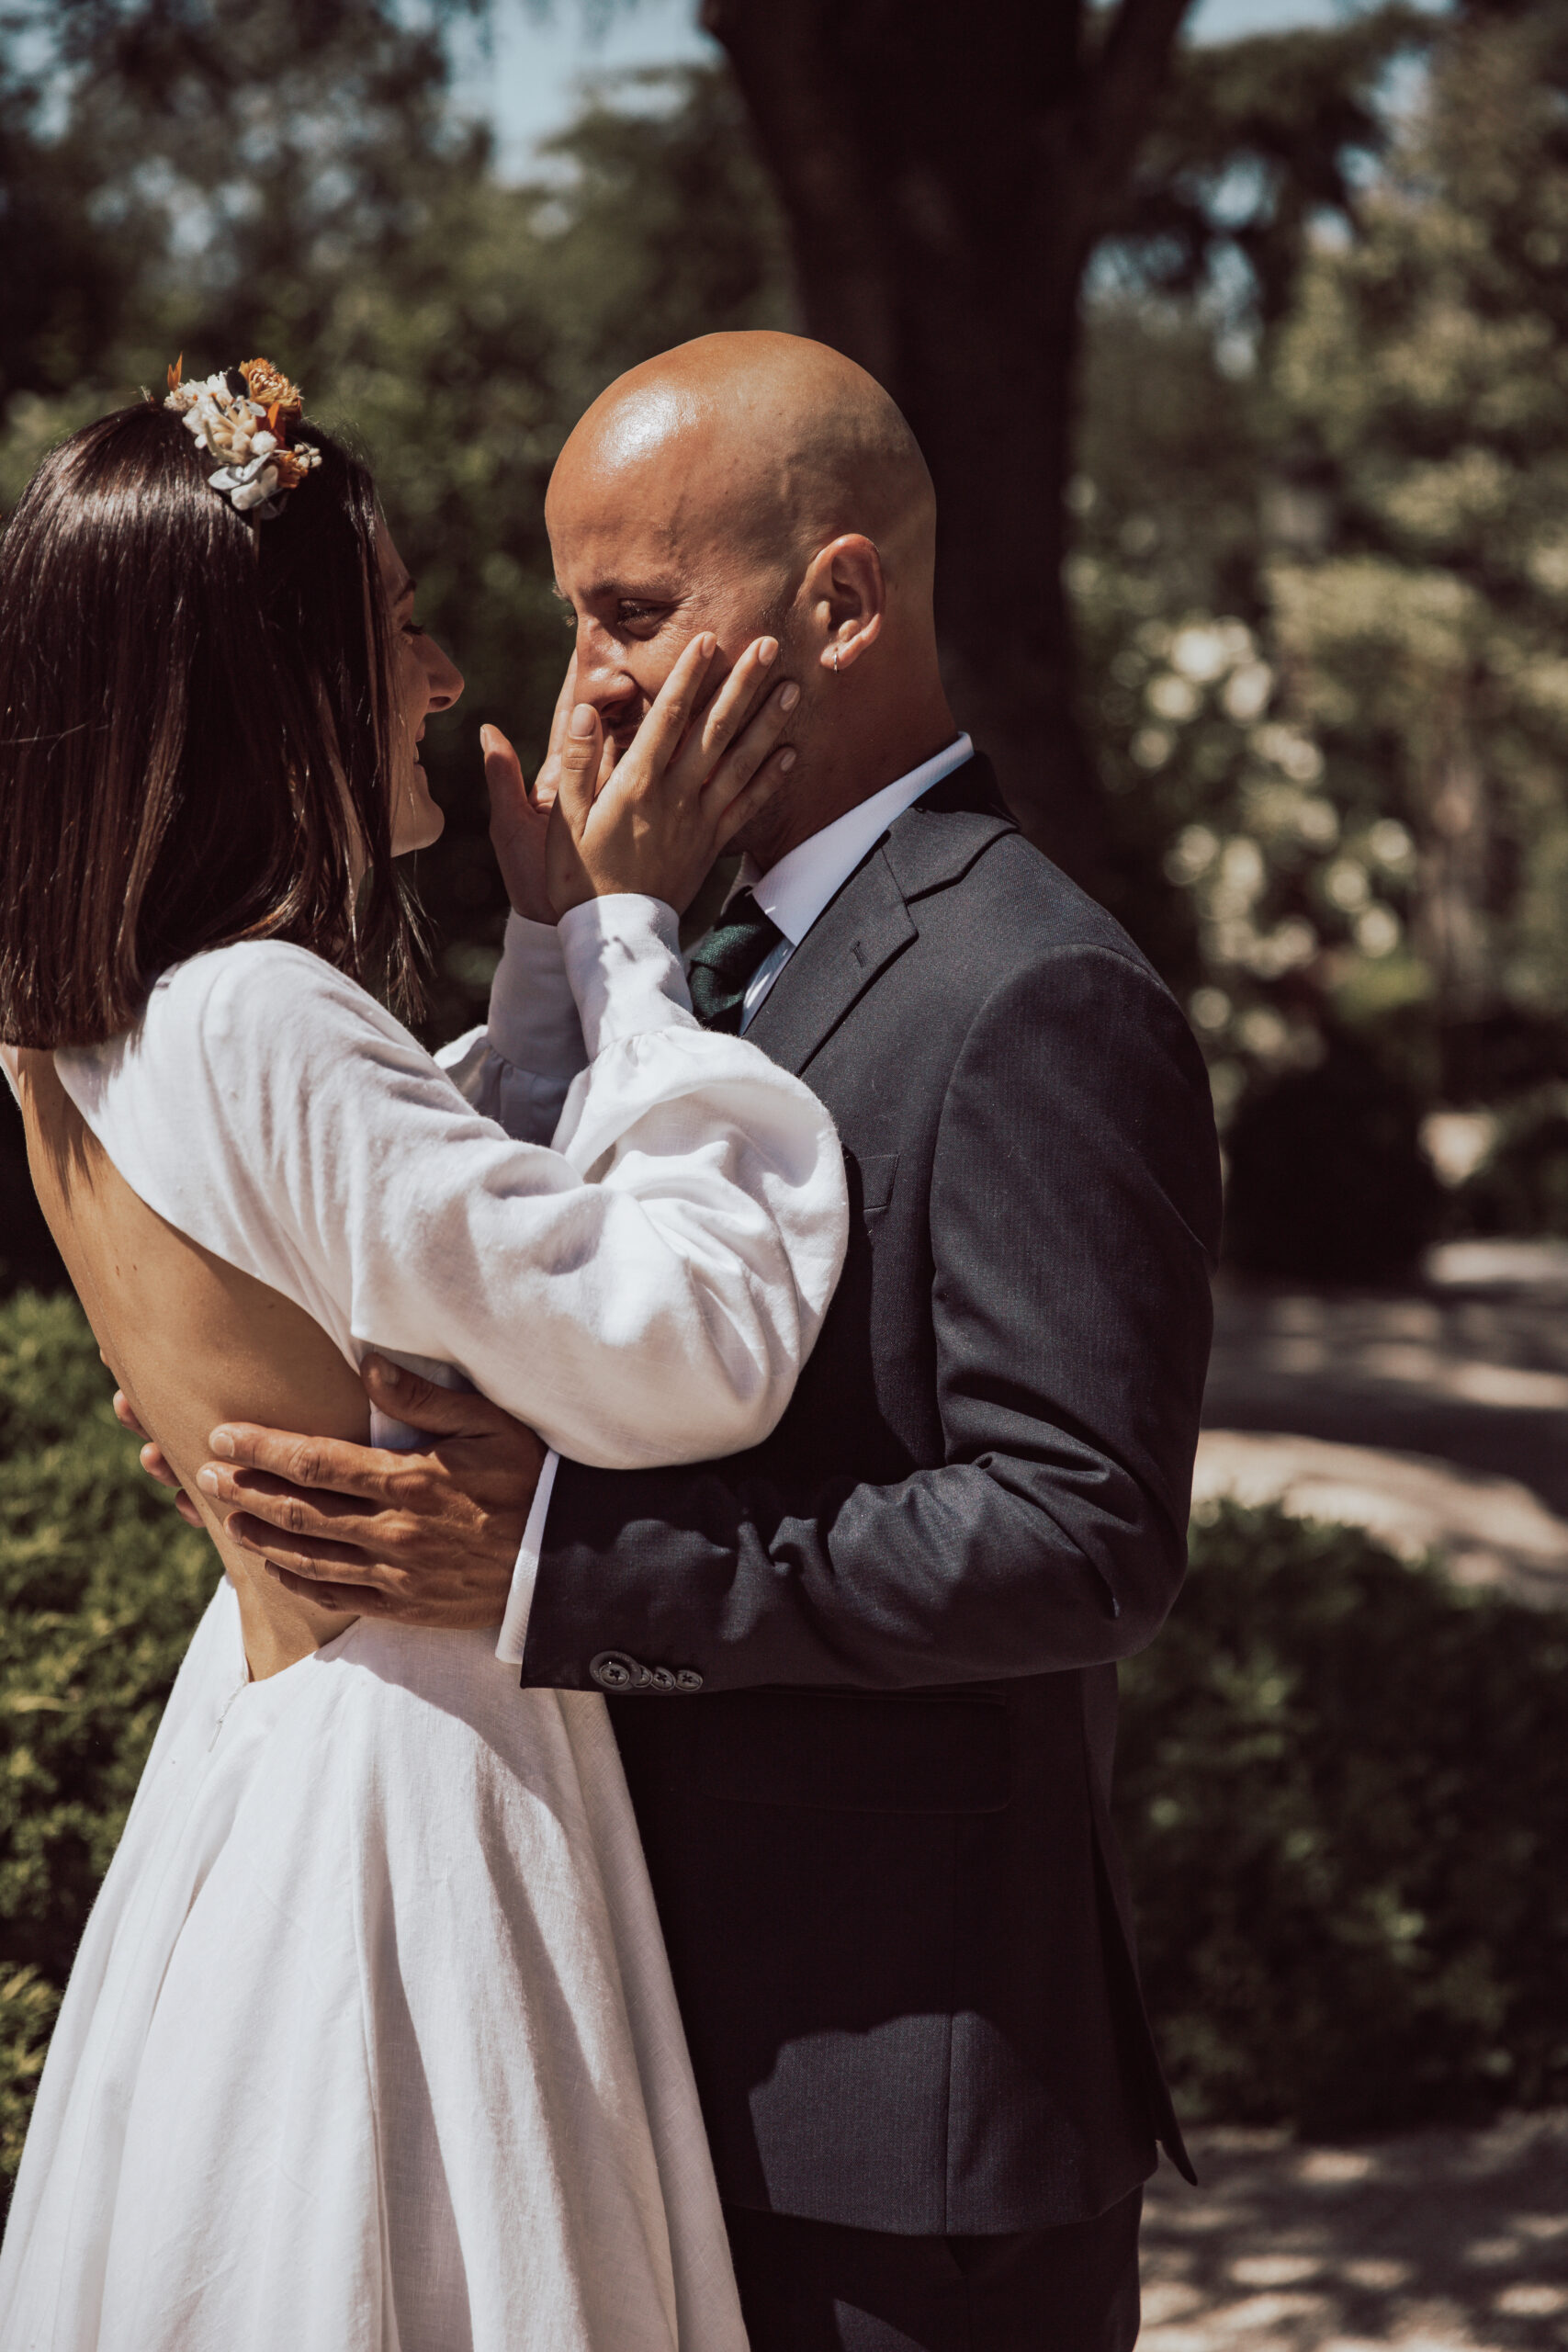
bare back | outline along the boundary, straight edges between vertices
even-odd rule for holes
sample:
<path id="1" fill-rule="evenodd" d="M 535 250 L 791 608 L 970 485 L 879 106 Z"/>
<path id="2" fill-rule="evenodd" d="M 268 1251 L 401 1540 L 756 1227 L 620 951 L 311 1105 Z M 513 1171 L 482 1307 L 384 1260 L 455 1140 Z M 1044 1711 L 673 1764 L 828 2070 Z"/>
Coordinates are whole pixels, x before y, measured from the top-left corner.
<path id="1" fill-rule="evenodd" d="M 250 1669 L 258 1680 L 280 1670 L 341 1633 L 353 1619 L 297 1599 L 268 1576 L 258 1558 L 226 1539 L 222 1515 L 196 1490 L 195 1474 L 209 1454 L 209 1433 L 220 1421 L 243 1419 L 366 1443 L 369 1428 L 368 1405 L 358 1382 L 328 1335 L 289 1298 L 213 1255 L 157 1216 L 122 1180 L 65 1091 L 48 1052 L 23 1051 L 16 1057 L 30 1170 L 38 1198 L 104 1356 L 147 1433 L 156 1440 L 200 1513 L 237 1591 Z"/>

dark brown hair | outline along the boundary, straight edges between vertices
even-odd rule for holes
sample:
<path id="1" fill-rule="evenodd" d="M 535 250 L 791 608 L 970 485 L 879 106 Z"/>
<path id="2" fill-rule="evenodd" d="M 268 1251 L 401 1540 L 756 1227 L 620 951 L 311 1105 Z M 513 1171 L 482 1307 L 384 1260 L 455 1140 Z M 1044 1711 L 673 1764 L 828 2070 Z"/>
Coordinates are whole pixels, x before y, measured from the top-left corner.
<path id="1" fill-rule="evenodd" d="M 390 851 L 388 760 L 392 741 L 390 626 L 377 564 L 375 492 L 366 467 L 316 426 L 301 428 L 322 459 L 269 522 L 247 521 L 207 484 L 207 467 L 177 416 L 151 401 L 117 412 L 79 431 L 39 466 L 0 538 L 0 1035 L 18 1046 L 94 1045 L 130 1026 L 160 972 L 202 950 L 248 938 L 281 938 L 309 947 L 357 978 L 386 978 L 405 1005 L 414 990 L 417 934 Z M 367 867 L 357 895 L 352 883 L 356 826 Z"/>

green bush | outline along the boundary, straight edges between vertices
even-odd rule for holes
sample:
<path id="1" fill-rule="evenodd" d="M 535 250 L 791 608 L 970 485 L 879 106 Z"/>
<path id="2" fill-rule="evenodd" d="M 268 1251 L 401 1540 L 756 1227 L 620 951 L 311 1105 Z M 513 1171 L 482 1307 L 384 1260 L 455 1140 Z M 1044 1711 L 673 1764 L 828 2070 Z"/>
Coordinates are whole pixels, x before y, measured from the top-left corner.
<path id="1" fill-rule="evenodd" d="M 1192 1568 L 1181 1601 L 1156 1643 L 1125 1670 L 1118 1808 L 1138 1910 L 1145 1982 L 1168 2064 L 1189 2113 L 1244 2121 L 1291 2120 L 1308 2132 L 1390 2126 L 1568 2097 L 1568 1619 L 1452 1588 L 1433 1568 L 1404 1566 L 1362 1533 L 1224 1504 L 1193 1527 Z"/>
<path id="2" fill-rule="evenodd" d="M 0 2165 L 13 2169 L 53 2010 L 95 1891 L 114 1849 L 178 1663 L 215 1582 L 216 1558 L 207 1540 L 177 1519 L 168 1499 L 138 1472 L 135 1445 L 112 1419 L 111 1385 L 74 1299 L 22 1293 L 0 1306 Z"/>
<path id="3" fill-rule="evenodd" d="M 1126 1669 L 1119 1799 L 1152 2002 L 1183 2104 L 1197 2115 L 1339 2130 L 1568 2097 L 1568 1621 L 1452 1590 L 1432 1571 L 1403 1566 L 1361 1534 L 1226 1505 L 1194 1529 L 1192 1575 L 1162 1637 Z M 178 1661 L 215 1579 L 212 1551 L 136 1471 L 133 1444 L 113 1422 L 106 1374 L 74 1301 L 21 1294 L 0 1307 L 0 2171 L 13 2171 L 55 2008 L 94 1890 L 112 1851 Z"/>

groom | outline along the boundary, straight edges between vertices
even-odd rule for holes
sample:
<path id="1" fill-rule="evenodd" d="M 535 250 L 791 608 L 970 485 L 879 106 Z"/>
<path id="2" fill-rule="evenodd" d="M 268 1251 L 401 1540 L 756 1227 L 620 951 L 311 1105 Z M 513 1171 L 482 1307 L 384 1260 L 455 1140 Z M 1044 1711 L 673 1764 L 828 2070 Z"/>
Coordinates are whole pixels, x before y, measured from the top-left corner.
<path id="1" fill-rule="evenodd" d="M 708 337 L 633 370 L 588 411 L 556 467 L 547 511 L 560 590 L 577 616 L 577 695 L 623 746 L 694 630 L 714 629 L 729 658 L 766 629 L 800 689 L 791 774 L 743 834 L 743 881 L 693 962 L 694 1004 L 807 1080 L 837 1119 L 851 1174 L 853 1226 L 843 1281 L 789 1411 L 753 1453 L 694 1467 L 613 1474 L 563 1462 L 537 1495 L 538 1442 L 480 1401 L 402 1382 L 379 1400 L 453 1440 L 411 1465 L 352 1448 L 299 1442 L 242 1430 L 210 1484 L 250 1515 L 230 1523 L 307 1589 L 430 1623 L 470 1622 L 479 1584 L 501 1613 L 529 1502 L 539 1547 L 521 1680 L 608 1694 L 663 1921 L 755 2350 L 1123 2352 L 1136 2335 L 1138 2208 L 1158 2141 L 1188 2169 L 1138 1994 L 1126 1897 L 1108 1815 L 1119 1660 L 1154 1636 L 1179 1585 L 1220 1214 L 1216 1156 L 1204 1069 L 1176 1005 L 1125 934 L 1017 832 L 943 696 L 932 620 L 935 504 L 922 458 L 892 401 L 850 361 L 800 338 L 758 334 Z"/>

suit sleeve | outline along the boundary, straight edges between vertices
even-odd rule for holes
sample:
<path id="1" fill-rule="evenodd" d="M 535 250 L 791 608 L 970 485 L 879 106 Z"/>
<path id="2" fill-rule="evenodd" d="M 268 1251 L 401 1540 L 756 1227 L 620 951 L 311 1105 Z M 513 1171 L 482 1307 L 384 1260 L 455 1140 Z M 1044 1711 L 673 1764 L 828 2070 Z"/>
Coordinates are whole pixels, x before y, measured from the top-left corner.
<path id="1" fill-rule="evenodd" d="M 1175 1004 L 1147 969 L 1115 949 L 1081 945 L 1055 953 L 998 988 L 978 1012 L 952 1069 L 934 1154 L 930 1194 L 931 1299 L 944 1460 L 890 1484 L 779 1482 L 758 1453 L 694 1469 L 608 1475 L 562 1464 L 534 1600 L 523 1680 L 581 1687 L 595 1653 L 620 1649 L 649 1664 L 697 1668 L 707 1690 L 763 1685 L 921 1686 L 1083 1668 L 1131 1654 L 1157 1631 L 1183 1576 L 1191 1469 L 1212 1326 L 1209 1276 L 1220 1223 L 1217 1154 L 1202 1060 Z"/>

